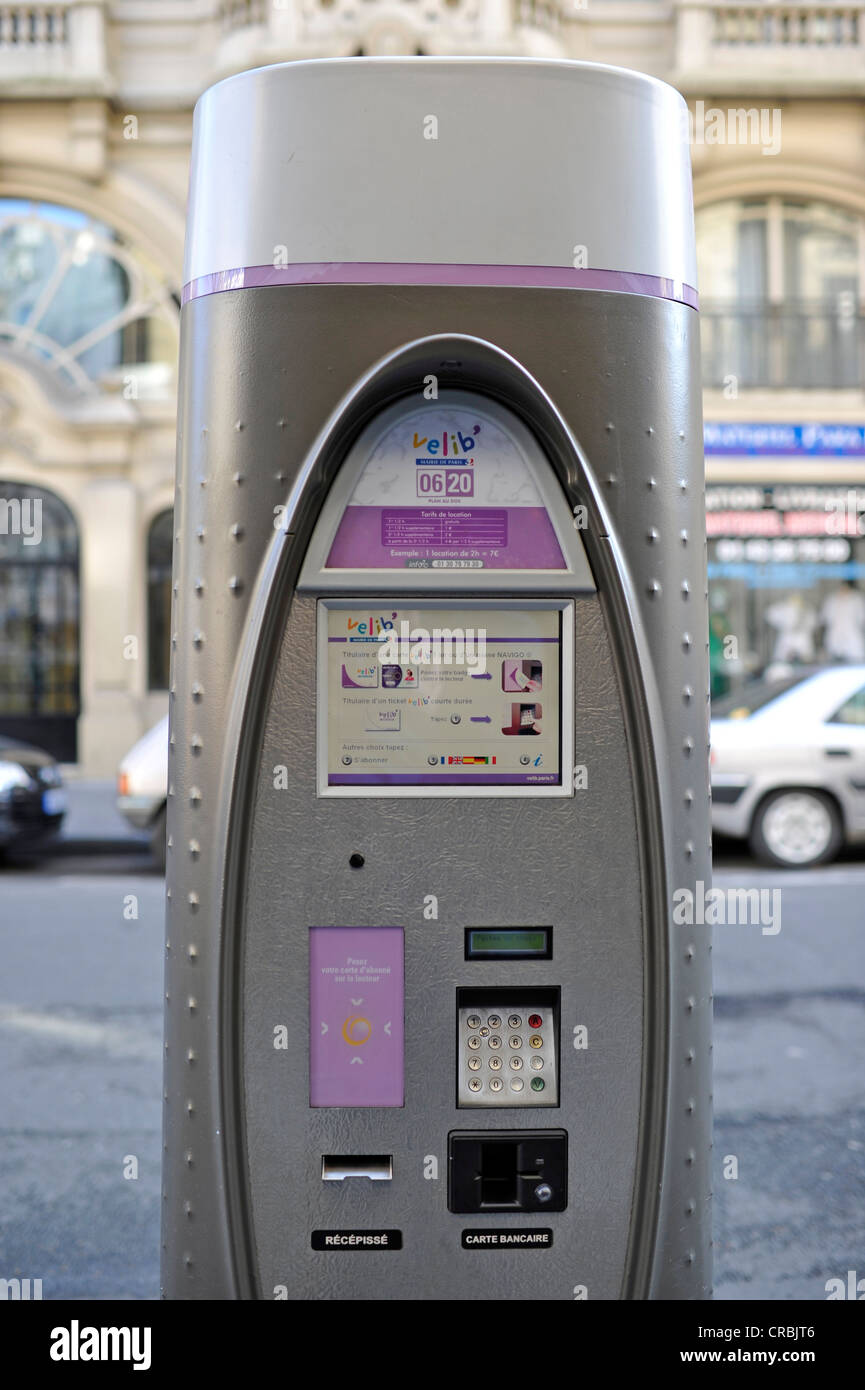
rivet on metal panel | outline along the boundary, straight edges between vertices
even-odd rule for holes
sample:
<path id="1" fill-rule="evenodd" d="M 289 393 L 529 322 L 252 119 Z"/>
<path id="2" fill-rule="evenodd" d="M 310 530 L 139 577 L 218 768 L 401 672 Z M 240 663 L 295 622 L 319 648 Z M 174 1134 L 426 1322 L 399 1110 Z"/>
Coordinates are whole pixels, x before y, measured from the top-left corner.
<path id="1" fill-rule="evenodd" d="M 647 585 L 647 589 L 646 591 L 649 597 L 655 599 L 661 592 L 661 585 L 655 578 Z"/>
<path id="2" fill-rule="evenodd" d="M 199 525 L 196 529 L 196 535 L 199 541 L 203 542 L 205 538 L 206 532 L 203 526 Z"/>
<path id="3" fill-rule="evenodd" d="M 193 1013 L 197 1012 L 198 1005 L 195 997 L 189 995 L 187 1002 L 187 1006 L 189 1013 Z"/>
<path id="4" fill-rule="evenodd" d="M 199 596 L 203 594 L 205 590 L 205 584 L 203 578 L 199 576 L 196 579 L 194 585 L 194 590 Z"/>
<path id="5" fill-rule="evenodd" d="M 690 757 L 695 747 L 695 740 L 688 735 L 683 742 L 683 751 L 686 757 Z"/>
<path id="6" fill-rule="evenodd" d="M 233 481 L 236 486 L 241 486 L 244 480 L 244 476 L 241 472 L 236 472 L 233 476 Z"/>
<path id="7" fill-rule="evenodd" d="M 197 947 L 192 943 L 190 943 L 187 949 L 187 954 L 189 959 L 194 962 L 197 959 L 198 953 Z"/>
<path id="8" fill-rule="evenodd" d="M 203 747 L 203 740 L 199 734 L 194 734 L 190 740 L 190 748 L 193 754 L 198 755 Z"/>
<path id="9" fill-rule="evenodd" d="M 239 594 L 244 588 L 242 579 L 237 576 L 232 576 L 228 582 L 229 589 L 236 594 Z"/>
<path id="10" fill-rule="evenodd" d="M 200 856 L 200 843 L 196 840 L 189 840 L 189 845 L 188 845 L 190 857 L 195 860 Z"/>
<path id="11" fill-rule="evenodd" d="M 244 529 L 242 525 L 238 523 L 234 523 L 229 529 L 229 534 L 237 541 L 243 540 L 244 535 Z"/>
<path id="12" fill-rule="evenodd" d="M 686 704 L 690 703 L 693 699 L 694 694 L 692 686 L 687 685 L 683 687 L 682 696 L 683 700 Z"/>
<path id="13" fill-rule="evenodd" d="M 690 595 L 690 588 L 689 584 L 687 580 L 682 582 L 681 591 L 683 599 L 687 600 Z"/>
<path id="14" fill-rule="evenodd" d="M 684 650 L 689 650 L 692 644 L 692 640 L 690 635 L 688 632 L 684 632 L 682 638 L 682 645 Z"/>
<path id="15" fill-rule="evenodd" d="M 199 629 L 194 632 L 192 638 L 193 646 L 199 648 L 204 645 L 205 639 L 203 632 Z"/>
<path id="16" fill-rule="evenodd" d="M 199 903 L 199 896 L 195 891 L 187 893 L 187 900 L 191 910 L 193 911 L 197 910 Z"/>
<path id="17" fill-rule="evenodd" d="M 655 544 L 659 539 L 659 531 L 653 527 L 649 529 L 646 539 L 649 544 Z"/>
<path id="18" fill-rule="evenodd" d="M 204 689 L 201 683 L 197 682 L 194 682 L 191 687 L 191 696 L 194 701 L 199 702 L 202 698 L 204 693 Z"/>

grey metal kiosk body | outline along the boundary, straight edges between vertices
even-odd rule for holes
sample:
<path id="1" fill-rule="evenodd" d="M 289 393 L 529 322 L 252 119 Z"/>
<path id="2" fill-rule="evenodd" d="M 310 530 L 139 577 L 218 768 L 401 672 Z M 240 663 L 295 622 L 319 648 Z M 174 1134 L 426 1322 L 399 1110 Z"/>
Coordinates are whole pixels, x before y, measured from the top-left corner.
<path id="1" fill-rule="evenodd" d="M 170 1298 L 409 1299 L 697 1298 L 710 1293 L 710 960 L 706 926 L 673 925 L 673 897 L 709 881 L 707 646 L 701 428 L 690 176 L 681 99 L 669 87 L 631 72 L 557 61 L 412 59 L 296 63 L 247 72 L 211 88 L 196 110 L 184 301 L 170 750 L 163 1293 Z"/>

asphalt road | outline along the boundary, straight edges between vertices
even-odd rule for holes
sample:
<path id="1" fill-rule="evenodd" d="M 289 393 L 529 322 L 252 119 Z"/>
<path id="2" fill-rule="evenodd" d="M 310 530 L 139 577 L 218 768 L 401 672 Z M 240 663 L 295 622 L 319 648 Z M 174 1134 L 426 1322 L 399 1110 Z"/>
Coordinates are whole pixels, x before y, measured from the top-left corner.
<path id="1" fill-rule="evenodd" d="M 80 853 L 2 871 L 0 1042 L 5 1059 L 0 1082 L 0 1277 L 42 1278 L 44 1298 L 147 1299 L 158 1297 L 163 881 L 151 870 L 144 846 L 130 843 L 100 857 Z M 766 936 L 754 925 L 715 928 L 715 1088 L 716 1298 L 824 1300 L 826 1280 L 865 1268 L 865 864 L 852 862 L 803 874 L 776 874 L 727 858 L 715 876 L 719 886 L 781 887 L 781 931 Z M 130 896 L 137 901 L 137 918 L 128 915 Z"/>

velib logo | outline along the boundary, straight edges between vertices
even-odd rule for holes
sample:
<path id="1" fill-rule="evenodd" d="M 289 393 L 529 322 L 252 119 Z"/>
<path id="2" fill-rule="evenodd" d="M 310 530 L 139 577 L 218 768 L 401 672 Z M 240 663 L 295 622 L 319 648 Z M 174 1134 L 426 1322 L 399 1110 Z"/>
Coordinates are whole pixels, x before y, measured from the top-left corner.
<path id="1" fill-rule="evenodd" d="M 450 463 L 465 464 L 476 449 L 479 442 L 478 437 L 481 427 L 477 424 L 470 435 L 464 435 L 460 429 L 455 432 L 442 431 L 441 435 L 420 437 L 416 431 L 413 434 L 412 447 L 416 456 L 423 450 L 423 455 L 416 458 L 416 465 L 438 464 L 446 457 Z"/>
<path id="2" fill-rule="evenodd" d="M 72 1320 L 70 1327 L 55 1327 L 51 1333 L 50 1357 L 56 1361 L 118 1361 L 133 1362 L 133 1370 L 148 1370 L 151 1364 L 151 1328 L 107 1327 L 80 1326 L 78 1320 Z"/>
<path id="3" fill-rule="evenodd" d="M 394 628 L 394 622 L 398 616 L 397 612 L 392 612 L 390 616 L 371 614 L 363 618 L 356 618 L 348 617 L 347 622 L 347 636 L 350 641 L 358 641 L 383 640 L 389 631 Z"/>

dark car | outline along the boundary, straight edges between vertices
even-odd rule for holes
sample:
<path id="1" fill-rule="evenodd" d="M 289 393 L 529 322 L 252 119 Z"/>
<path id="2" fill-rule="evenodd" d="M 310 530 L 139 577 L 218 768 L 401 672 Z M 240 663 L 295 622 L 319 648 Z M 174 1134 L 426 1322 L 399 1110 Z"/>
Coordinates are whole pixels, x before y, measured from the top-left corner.
<path id="1" fill-rule="evenodd" d="M 58 765 L 50 755 L 40 749 L 0 736 L 0 850 L 35 845 L 55 834 L 61 825 L 66 808 L 66 797 Z"/>

